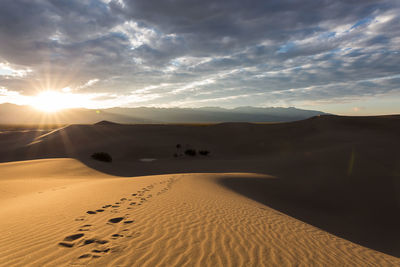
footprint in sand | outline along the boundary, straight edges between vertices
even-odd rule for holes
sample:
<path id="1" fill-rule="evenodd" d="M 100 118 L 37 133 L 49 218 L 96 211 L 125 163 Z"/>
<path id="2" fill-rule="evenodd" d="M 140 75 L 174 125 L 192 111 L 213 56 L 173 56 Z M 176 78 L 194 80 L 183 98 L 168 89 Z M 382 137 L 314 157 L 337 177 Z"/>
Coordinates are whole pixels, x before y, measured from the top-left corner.
<path id="1" fill-rule="evenodd" d="M 80 256 L 79 255 L 78 259 L 82 259 L 92 257 L 92 255 L 90 254 L 84 254 Z"/>
<path id="2" fill-rule="evenodd" d="M 77 230 L 81 232 L 85 231 L 89 231 L 90 229 L 88 228 L 92 225 L 89 224 L 88 224 L 81 226 L 81 228 Z"/>
<path id="3" fill-rule="evenodd" d="M 59 243 L 60 246 L 72 248 L 77 244 L 81 246 L 85 246 L 91 244 L 105 244 L 109 242 L 108 240 L 99 240 L 94 238 L 84 239 L 81 240 L 77 243 L 74 242 L 84 236 L 83 232 L 65 237 L 63 241 Z M 151 185 L 137 191 L 137 193 L 130 194 L 139 201 L 128 202 L 130 206 L 136 205 L 140 206 L 149 199 L 154 196 L 145 192 L 151 192 L 155 185 Z M 96 214 L 100 212 L 104 212 L 106 208 L 114 208 L 110 211 L 118 214 L 118 209 L 124 201 L 130 201 L 133 199 L 123 197 L 119 201 L 112 204 L 108 204 L 104 205 L 101 209 L 87 211 L 86 213 L 91 215 Z M 110 251 L 110 248 L 101 249 L 97 248 L 97 249 L 92 250 L 92 254 L 88 253 L 82 255 L 77 258 L 80 259 L 85 259 L 101 257 L 97 254 L 102 253 L 106 253 Z M 134 220 L 130 220 L 122 221 L 130 216 L 124 217 L 118 217 L 112 218 L 108 220 L 107 224 L 115 224 L 119 223 L 123 221 L 125 225 L 134 223 Z M 170 186 L 171 181 L 165 181 L 159 184 L 167 183 L 167 186 L 162 189 L 157 195 L 168 190 Z M 87 224 L 80 227 L 79 231 L 90 231 L 90 224 Z M 125 236 L 120 234 L 114 234 L 110 236 L 113 240 Z M 82 216 L 75 219 L 77 221 L 82 221 L 86 220 L 85 216 Z M 132 238 L 132 235 L 128 236 Z M 130 207 L 126 208 L 131 209 Z M 149 194 L 146 196 L 144 195 Z"/>
<path id="4" fill-rule="evenodd" d="M 81 234 L 76 234 L 65 237 L 63 241 L 66 241 L 64 242 L 60 242 L 59 245 L 65 247 L 72 248 L 75 244 L 70 242 L 77 240 L 78 239 L 79 239 L 85 235 L 83 234 L 79 233 Z"/>
<path id="5" fill-rule="evenodd" d="M 70 235 L 64 238 L 64 241 L 74 241 L 80 238 L 86 234 L 73 234 L 75 235 Z"/>
<path id="6" fill-rule="evenodd" d="M 115 218 L 109 219 L 109 221 L 107 222 L 113 223 L 117 223 L 121 222 L 124 218 L 125 217 L 117 217 Z"/>
<path id="7" fill-rule="evenodd" d="M 110 251 L 110 248 L 105 248 L 107 249 L 96 249 L 92 250 L 92 252 L 97 253 L 106 253 Z"/>
<path id="8" fill-rule="evenodd" d="M 81 234 L 76 234 L 68 236 L 64 238 L 64 241 L 74 241 L 84 236 L 84 234 L 80 233 Z"/>
<path id="9" fill-rule="evenodd" d="M 97 241 L 95 240 L 97 239 L 88 239 L 84 240 L 84 241 L 82 245 L 83 246 L 91 244 Z"/>
<path id="10" fill-rule="evenodd" d="M 73 266 L 77 265 L 80 266 L 88 264 L 91 259 L 95 258 L 99 258 L 101 256 L 97 255 L 93 255 L 89 253 L 87 253 L 82 255 L 77 258 L 77 262 L 73 262 L 72 264 Z"/>
<path id="11" fill-rule="evenodd" d="M 111 239 L 115 239 L 114 240 L 120 237 L 123 237 L 123 235 L 119 234 L 113 234 L 111 238 Z"/>
<path id="12" fill-rule="evenodd" d="M 83 216 L 76 218 L 75 221 L 84 221 L 85 219 L 85 217 Z"/>
<path id="13" fill-rule="evenodd" d="M 83 246 L 88 245 L 93 243 L 100 244 L 105 244 L 109 242 L 108 240 L 101 240 L 93 238 L 89 239 L 84 240 L 82 245 L 80 246 Z"/>
<path id="14" fill-rule="evenodd" d="M 74 245 L 74 243 L 71 243 L 61 242 L 57 245 L 59 245 L 63 247 L 72 248 Z"/>

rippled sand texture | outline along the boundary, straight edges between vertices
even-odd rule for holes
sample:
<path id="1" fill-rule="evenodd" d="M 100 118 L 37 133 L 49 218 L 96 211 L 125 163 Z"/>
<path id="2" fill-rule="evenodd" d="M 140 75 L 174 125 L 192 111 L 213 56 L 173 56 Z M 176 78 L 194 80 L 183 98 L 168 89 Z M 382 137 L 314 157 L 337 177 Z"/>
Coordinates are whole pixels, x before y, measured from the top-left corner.
<path id="1" fill-rule="evenodd" d="M 338 266 L 348 265 L 367 266 L 400 266 L 400 259 L 355 244 L 327 233 L 245 197 L 225 187 L 220 183 L 220 179 L 240 177 L 274 179 L 270 176 L 246 173 L 226 174 L 178 174 L 123 178 L 101 174 L 72 159 L 49 159 L 0 164 L 0 266 L 7 266 L 179 266 Z"/>

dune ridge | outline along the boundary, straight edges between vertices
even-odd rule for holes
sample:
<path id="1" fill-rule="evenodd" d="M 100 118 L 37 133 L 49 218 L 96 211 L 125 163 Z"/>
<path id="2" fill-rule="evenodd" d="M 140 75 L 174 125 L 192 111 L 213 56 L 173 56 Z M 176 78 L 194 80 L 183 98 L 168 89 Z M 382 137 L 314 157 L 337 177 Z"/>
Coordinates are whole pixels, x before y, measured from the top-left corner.
<path id="1" fill-rule="evenodd" d="M 234 191 L 221 184 L 221 180 L 240 178 L 275 179 L 275 177 L 262 174 L 246 173 L 211 173 L 173 174 L 126 178 L 107 175 L 95 171 L 72 159 L 49 159 L 0 164 L 1 182 L 33 179 L 39 184 L 29 192 L 19 186 L 7 189 L 12 194 L 1 198 L 0 217 L 0 266 L 68 266 L 72 265 L 103 266 L 248 266 L 316 265 L 333 266 L 347 265 L 370 266 L 392 266 L 400 264 L 399 259 L 358 245 L 332 235 L 324 231 L 279 212 Z M 22 165 L 31 178 L 25 177 L 20 170 Z M 63 170 L 57 174 L 54 169 Z"/>

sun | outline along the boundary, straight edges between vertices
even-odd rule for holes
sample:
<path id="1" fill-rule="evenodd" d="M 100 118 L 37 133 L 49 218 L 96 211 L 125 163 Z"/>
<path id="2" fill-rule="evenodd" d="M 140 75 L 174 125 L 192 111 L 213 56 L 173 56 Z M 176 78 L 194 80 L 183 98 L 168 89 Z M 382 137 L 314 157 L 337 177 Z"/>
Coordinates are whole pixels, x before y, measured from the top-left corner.
<path id="1" fill-rule="evenodd" d="M 47 90 L 49 91 L 44 91 L 33 97 L 31 105 L 35 108 L 45 112 L 54 112 L 67 108 L 67 103 L 68 99 L 64 98 L 63 93 L 62 93 L 55 91 Z"/>
<path id="2" fill-rule="evenodd" d="M 65 109 L 72 108 L 76 108 L 83 107 L 89 103 L 89 99 L 82 95 L 69 93 L 70 92 L 62 92 L 50 90 L 46 90 L 48 91 L 43 91 L 38 94 L 31 99 L 31 106 L 44 112 L 50 113 L 59 111 Z"/>

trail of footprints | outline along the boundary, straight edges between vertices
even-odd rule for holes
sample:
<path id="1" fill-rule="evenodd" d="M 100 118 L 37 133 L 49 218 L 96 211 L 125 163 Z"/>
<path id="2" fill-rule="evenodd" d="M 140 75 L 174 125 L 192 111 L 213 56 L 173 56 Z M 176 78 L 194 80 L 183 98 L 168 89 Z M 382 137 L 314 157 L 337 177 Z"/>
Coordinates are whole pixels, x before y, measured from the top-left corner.
<path id="1" fill-rule="evenodd" d="M 103 214 L 105 218 L 104 224 L 99 227 L 103 227 L 108 225 L 118 229 L 117 233 L 112 234 L 107 238 L 101 238 L 89 237 L 90 232 L 94 232 L 94 225 L 88 223 L 80 226 L 76 233 L 66 236 L 62 241 L 57 244 L 61 247 L 67 248 L 88 247 L 88 252 L 81 255 L 76 259 L 79 261 L 89 261 L 100 257 L 105 254 L 119 251 L 118 246 L 113 246 L 113 242 L 122 238 L 132 238 L 134 234 L 131 229 L 125 228 L 133 224 L 135 220 L 131 219 L 129 212 L 134 210 L 138 206 L 144 205 L 146 202 L 150 201 L 153 196 L 155 190 L 157 196 L 168 191 L 176 180 L 173 177 L 165 180 L 149 185 L 126 197 L 123 197 L 113 204 L 108 204 L 94 210 L 87 211 L 86 214 L 75 219 L 75 221 L 85 222 L 89 221 L 99 214 Z M 109 216 L 106 214 L 117 214 L 123 212 L 125 209 L 127 213 L 123 216 Z"/>

